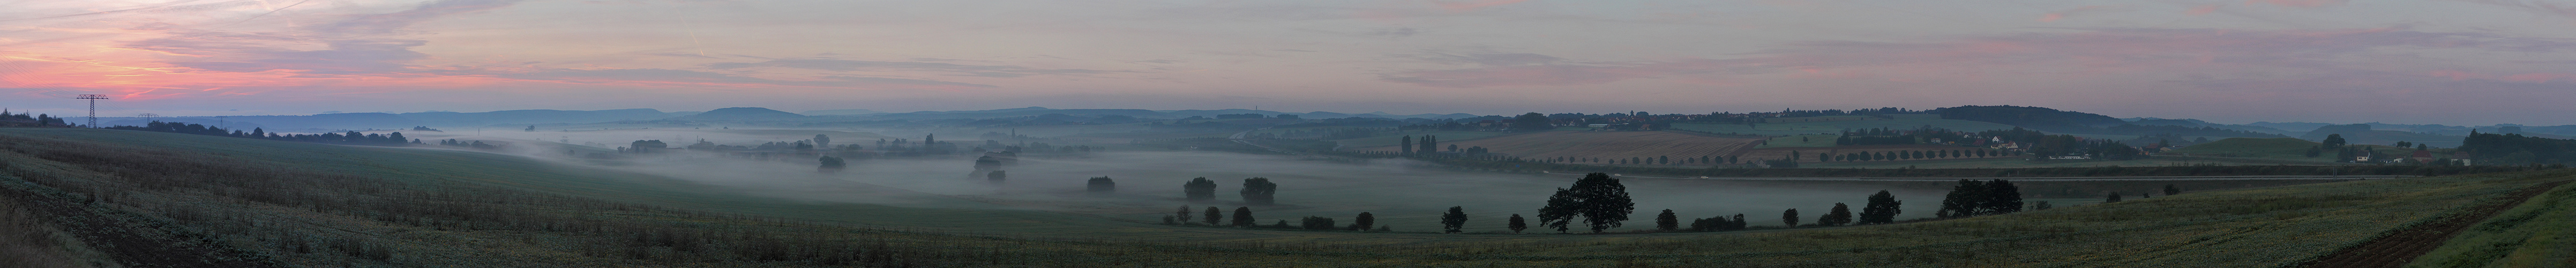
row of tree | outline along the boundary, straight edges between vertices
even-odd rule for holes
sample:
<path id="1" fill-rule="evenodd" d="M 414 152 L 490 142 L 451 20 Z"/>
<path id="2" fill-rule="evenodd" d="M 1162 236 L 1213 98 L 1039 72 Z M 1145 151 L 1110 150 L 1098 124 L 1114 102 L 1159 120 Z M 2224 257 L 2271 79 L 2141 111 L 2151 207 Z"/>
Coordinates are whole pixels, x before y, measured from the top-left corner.
<path id="1" fill-rule="evenodd" d="M 1277 191 L 1277 184 L 1270 181 L 1266 178 L 1257 177 L 1244 179 L 1242 189 L 1238 191 L 1245 203 L 1255 205 L 1270 205 L 1275 204 L 1275 195 Z M 1192 202 L 1208 202 L 1214 200 L 1216 183 L 1204 177 L 1198 177 L 1184 184 L 1184 191 L 1186 199 Z"/>
<path id="2" fill-rule="evenodd" d="M 229 137 L 290 141 L 385 146 L 396 146 L 419 143 L 420 141 L 406 138 L 399 131 L 385 134 L 376 134 L 351 131 L 344 133 L 298 134 L 284 134 L 267 132 L 258 127 L 248 132 L 236 130 L 227 130 L 220 127 L 212 127 L 196 124 L 152 121 L 143 126 L 122 126 L 108 127 L 104 129 L 147 131 Z"/>

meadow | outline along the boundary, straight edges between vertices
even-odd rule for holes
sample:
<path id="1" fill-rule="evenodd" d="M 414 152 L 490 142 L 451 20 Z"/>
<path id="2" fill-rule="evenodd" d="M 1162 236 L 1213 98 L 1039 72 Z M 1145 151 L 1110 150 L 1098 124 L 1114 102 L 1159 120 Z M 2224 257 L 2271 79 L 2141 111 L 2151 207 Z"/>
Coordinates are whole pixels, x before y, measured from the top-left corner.
<path id="1" fill-rule="evenodd" d="M 861 266 L 1355 266 L 1412 267 L 1542 266 L 1548 267 L 1869 266 L 2291 266 L 2409 224 L 2450 217 L 2449 210 L 2491 201 L 2510 190 L 2572 179 L 2568 170 L 2288 185 L 2188 186 L 2185 194 L 1986 217 L 1862 226 L 1695 233 L 1649 232 L 1651 212 L 1671 207 L 1687 218 L 1743 213 L 1757 225 L 1776 222 L 1778 208 L 1820 209 L 1832 202 L 1858 203 L 1866 193 L 1888 188 L 1907 202 L 1905 219 L 1922 218 L 1943 187 L 1934 183 L 1833 182 L 1800 183 L 1627 179 L 1640 211 L 1616 235 L 1436 234 L 1426 219 L 1440 207 L 1469 205 L 1471 232 L 1494 233 L 1501 215 L 1533 211 L 1546 192 L 1573 176 L 1450 172 L 1409 163 L 1348 164 L 1287 157 L 1239 158 L 1211 153 L 1100 155 L 1083 158 L 1025 160 L 1004 188 L 996 189 L 930 162 L 863 162 L 840 174 L 815 173 L 809 165 L 792 162 L 735 163 L 725 159 L 643 159 L 628 169 L 607 169 L 526 157 L 462 151 L 358 147 L 142 132 L 65 129 L 0 129 L 0 190 L 53 219 L 59 230 L 121 230 L 170 245 L 188 245 L 155 256 L 306 266 L 626 266 L 665 267 L 856 265 Z M 1396 232 L 1303 231 L 1164 226 L 1158 216 L 1180 205 L 1179 183 L 1203 175 L 1229 186 L 1239 177 L 1266 176 L 1282 184 L 1281 205 L 1254 207 L 1262 222 L 1312 215 L 1346 219 L 1354 211 L 1376 211 Z M 1120 177 L 1120 194 L 1093 197 L 1072 191 L 1080 177 Z M 2565 225 L 2568 218 L 2535 216 L 2498 230 L 2512 231 Z M 2125 191 L 2142 185 L 2069 184 L 2063 192 Z M 2060 189 L 2045 182 L 2023 182 L 2033 189 Z"/>

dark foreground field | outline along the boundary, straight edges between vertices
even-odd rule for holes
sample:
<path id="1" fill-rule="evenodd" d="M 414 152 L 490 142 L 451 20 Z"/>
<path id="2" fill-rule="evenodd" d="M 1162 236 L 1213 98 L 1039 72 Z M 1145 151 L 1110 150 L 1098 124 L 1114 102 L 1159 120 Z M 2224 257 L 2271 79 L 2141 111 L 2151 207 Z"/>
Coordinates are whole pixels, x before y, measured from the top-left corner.
<path id="1" fill-rule="evenodd" d="M 2404 243 L 2440 243 L 2412 262 L 2435 267 L 2530 267 L 2568 264 L 2576 186 L 2545 187 L 2576 179 L 2569 171 L 2542 171 L 2342 182 L 2211 191 L 1987 217 L 1865 226 L 1710 233 L 1640 233 L 1597 235 L 1541 235 L 1321 232 L 1174 227 L 1037 211 L 908 208 L 735 196 L 696 190 L 705 187 L 653 176 L 527 164 L 525 159 L 476 153 L 352 147 L 157 133 L 71 129 L 0 129 L 0 210 L 0 267 L 472 266 L 477 267 L 612 267 L 871 266 L 969 267 L 1324 266 L 1435 267 L 1539 266 L 1552 267 L 1906 267 L 2005 266 L 2078 267 L 2229 267 L 2302 266 L 2350 250 L 2365 250 L 2381 239 L 2416 237 L 2426 228 L 2459 228 L 2455 238 Z M 1651 224 L 1651 214 L 1639 213 L 1628 225 Z M 1059 236 L 1002 230 L 1034 228 Z"/>

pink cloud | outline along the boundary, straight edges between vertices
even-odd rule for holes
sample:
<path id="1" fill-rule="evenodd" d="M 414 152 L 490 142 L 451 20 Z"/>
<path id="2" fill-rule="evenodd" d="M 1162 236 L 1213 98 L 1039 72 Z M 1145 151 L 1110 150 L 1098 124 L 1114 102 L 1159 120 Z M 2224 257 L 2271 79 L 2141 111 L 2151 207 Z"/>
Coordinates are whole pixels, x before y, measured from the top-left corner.
<path id="1" fill-rule="evenodd" d="M 1455 1 L 1429 0 L 1429 2 L 1443 9 L 1453 13 L 1473 11 L 1489 7 L 1507 5 L 1525 2 L 1528 0 L 1465 0 Z"/>
<path id="2" fill-rule="evenodd" d="M 2055 12 L 2045 13 L 2038 21 L 2043 22 L 2053 22 L 2064 18 L 2069 15 L 2102 9 L 2105 6 L 2084 6 Z"/>
<path id="3" fill-rule="evenodd" d="M 2087 78 L 2114 79 L 2135 74 L 2158 74 L 2237 71 L 2350 72 L 2348 60 L 2375 56 L 2387 50 L 2440 48 L 2508 52 L 2548 52 L 2576 50 L 2576 42 L 2566 42 L 2502 39 L 2489 34 L 2421 32 L 2394 28 L 2322 30 L 2255 30 L 2110 28 L 2058 33 L 2028 33 L 1964 37 L 1929 42 L 1870 42 L 1836 41 L 1803 42 L 1731 59 L 1686 58 L 1643 62 L 1602 62 L 1562 61 L 1543 64 L 1381 73 L 1382 81 L 1437 87 L 1559 86 L 1609 83 L 1621 80 L 1670 77 L 1724 81 L 1773 74 L 1808 73 L 1775 77 L 1791 79 L 1861 79 L 1889 81 L 1932 81 L 1973 82 L 2000 77 L 2019 79 L 2040 73 L 2065 77 L 2040 79 Z M 2547 81 L 2557 76 L 2528 75 L 2515 78 L 2497 75 L 2499 81 Z"/>
<path id="4" fill-rule="evenodd" d="M 2196 16 L 2204 15 L 2216 12 L 2225 5 L 2221 4 L 2210 4 L 2208 5 L 2202 5 L 2193 7 L 2186 11 L 2186 14 Z"/>
<path id="5" fill-rule="evenodd" d="M 2347 0 L 2247 0 L 2245 4 L 2267 4 L 2284 7 L 2313 8 L 2341 5 L 2349 1 Z"/>

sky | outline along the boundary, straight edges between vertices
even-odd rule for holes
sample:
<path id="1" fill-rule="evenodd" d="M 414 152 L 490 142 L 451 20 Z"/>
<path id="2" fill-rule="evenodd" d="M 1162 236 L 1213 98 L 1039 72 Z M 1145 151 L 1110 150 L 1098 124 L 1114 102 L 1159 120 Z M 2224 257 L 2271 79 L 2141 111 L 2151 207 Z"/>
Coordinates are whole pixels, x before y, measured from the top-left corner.
<path id="1" fill-rule="evenodd" d="M 61 114 L 80 113 L 74 94 L 106 94 L 100 114 L 237 115 L 545 109 L 583 110 L 641 108 L 693 112 L 726 107 L 767 107 L 780 110 L 865 109 L 884 111 L 975 110 L 1039 106 L 1058 108 L 1217 109 L 1416 113 L 1624 112 L 1689 113 L 1978 105 L 2038 106 L 2124 117 L 2194 118 L 2226 123 L 2265 121 L 2479 125 L 2502 123 L 2537 125 L 2576 124 L 2576 56 L 2576 1 L 2505 0 L 1997 1 L 1622 1 L 1478 0 L 1144 1 L 498 0 L 0 0 L 0 67 L 0 107 Z"/>

